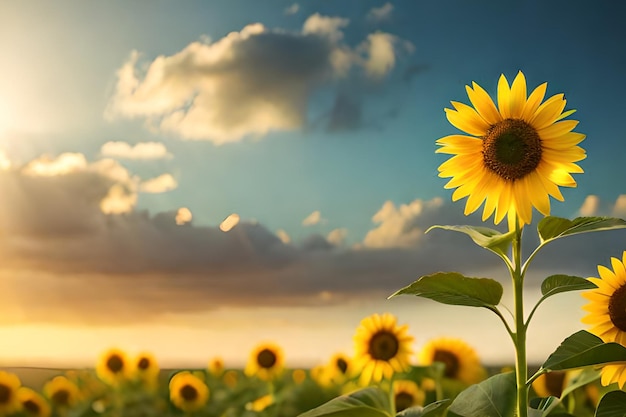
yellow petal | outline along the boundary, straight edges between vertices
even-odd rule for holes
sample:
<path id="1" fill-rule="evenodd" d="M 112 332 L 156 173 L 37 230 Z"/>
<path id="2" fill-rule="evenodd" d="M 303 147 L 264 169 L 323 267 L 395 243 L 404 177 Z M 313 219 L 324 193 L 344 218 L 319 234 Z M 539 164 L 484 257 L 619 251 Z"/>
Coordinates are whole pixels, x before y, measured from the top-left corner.
<path id="1" fill-rule="evenodd" d="M 530 197 L 526 193 L 525 185 L 523 181 L 518 180 L 513 183 L 513 189 L 515 204 L 516 211 L 523 224 L 528 224 L 531 222 L 532 214 L 532 206 L 530 202 Z"/>
<path id="2" fill-rule="evenodd" d="M 550 202 L 548 194 L 543 186 L 542 182 L 537 173 L 534 171 L 527 175 L 522 179 L 524 183 L 526 193 L 530 198 L 533 206 L 546 217 L 550 214 Z"/>
<path id="3" fill-rule="evenodd" d="M 496 215 L 494 219 L 495 224 L 499 224 L 510 209 L 511 203 L 511 188 L 506 182 L 500 186 L 500 190 L 496 190 L 496 194 L 499 195 L 498 202 L 496 209 Z"/>
<path id="4" fill-rule="evenodd" d="M 537 131 L 537 132 L 542 140 L 554 139 L 562 136 L 570 132 L 577 126 L 579 122 L 575 120 L 567 120 L 565 121 L 557 122 Z"/>
<path id="5" fill-rule="evenodd" d="M 539 107 L 530 121 L 530 124 L 537 130 L 544 129 L 557 120 L 566 105 L 566 100 L 564 100 L 564 94 L 560 93 L 551 97 Z"/>
<path id="6" fill-rule="evenodd" d="M 481 87 L 476 82 L 472 82 L 473 89 L 466 85 L 466 90 L 471 103 L 480 115 L 488 124 L 493 125 L 502 120 L 502 118 L 489 94 Z"/>
<path id="7" fill-rule="evenodd" d="M 586 135 L 575 132 L 571 132 L 559 137 L 551 139 L 546 139 L 542 138 L 542 147 L 547 148 L 560 150 L 563 149 L 567 149 L 578 144 L 583 141 L 586 137 Z"/>
<path id="8" fill-rule="evenodd" d="M 522 112 L 521 119 L 527 122 L 531 120 L 541 103 L 545 95 L 547 87 L 547 83 L 543 83 L 534 90 L 529 96 Z"/>
<path id="9" fill-rule="evenodd" d="M 520 118 L 525 105 L 527 96 L 526 83 L 525 77 L 521 71 L 519 71 L 512 84 L 511 90 L 510 103 L 510 116 L 513 118 Z"/>
<path id="10" fill-rule="evenodd" d="M 456 114 L 449 114 L 453 111 L 450 109 L 444 109 L 448 118 L 454 126 L 474 136 L 484 136 L 490 125 L 477 113 L 475 109 L 463 103 L 452 101 L 451 103 L 456 111 Z M 452 117 L 457 123 L 455 125 L 449 118 Z"/>
<path id="11" fill-rule="evenodd" d="M 503 119 L 510 117 L 510 100 L 511 92 L 506 78 L 503 73 L 499 79 L 497 89 L 497 98 L 499 111 Z"/>

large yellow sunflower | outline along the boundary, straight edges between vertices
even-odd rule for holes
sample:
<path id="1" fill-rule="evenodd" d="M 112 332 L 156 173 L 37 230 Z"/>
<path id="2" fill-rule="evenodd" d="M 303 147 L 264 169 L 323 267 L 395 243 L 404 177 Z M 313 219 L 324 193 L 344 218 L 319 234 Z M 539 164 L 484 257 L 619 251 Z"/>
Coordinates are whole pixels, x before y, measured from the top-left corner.
<path id="1" fill-rule="evenodd" d="M 96 372 L 99 378 L 108 383 L 113 385 L 117 385 L 127 380 L 131 374 L 132 370 L 126 352 L 116 348 L 111 348 L 100 357 L 96 367 Z"/>
<path id="2" fill-rule="evenodd" d="M 582 318 L 582 322 L 591 326 L 589 331 L 599 337 L 605 342 L 616 342 L 626 346 L 626 250 L 622 255 L 622 260 L 612 257 L 611 264 L 613 270 L 601 265 L 597 268 L 600 277 L 589 277 L 588 279 L 598 287 L 580 294 L 590 302 L 582 308 L 589 313 Z M 613 382 L 617 382 L 621 389 L 626 383 L 626 364 L 611 364 L 603 367 L 601 373 L 601 383 L 605 386 Z"/>
<path id="3" fill-rule="evenodd" d="M 208 401 L 210 392 L 206 384 L 199 378 L 188 371 L 179 371 L 170 380 L 169 385 L 170 399 L 175 406 L 181 410 L 187 412 L 195 411 L 203 407 Z"/>
<path id="4" fill-rule="evenodd" d="M 373 381 L 381 381 L 383 377 L 389 379 L 396 372 L 404 372 L 410 365 L 410 358 L 412 354 L 411 345 L 413 341 L 413 337 L 407 334 L 408 325 L 397 326 L 397 318 L 388 312 L 381 315 L 374 314 L 362 319 L 354 337 L 355 349 L 355 356 L 352 362 L 353 370 L 360 373 L 359 384 L 366 385 Z"/>
<path id="5" fill-rule="evenodd" d="M 420 363 L 424 365 L 429 365 L 435 362 L 439 362 L 445 364 L 444 375 L 445 377 L 458 380 L 466 384 L 474 384 L 486 378 L 486 371 L 481 364 L 479 357 L 474 349 L 464 341 L 457 338 L 443 337 L 430 340 L 423 346 L 418 355 Z"/>
<path id="6" fill-rule="evenodd" d="M 18 376 L 10 372 L 0 371 L 0 415 L 9 414 L 20 409 L 20 404 L 17 393 L 21 385 L 21 382 Z"/>
<path id="7" fill-rule="evenodd" d="M 398 380 L 394 382 L 394 401 L 396 409 L 396 414 L 410 407 L 418 405 L 420 406 L 424 404 L 425 398 L 425 393 L 421 390 L 419 388 L 415 382 L 410 380 Z"/>
<path id="8" fill-rule="evenodd" d="M 22 386 L 17 392 L 17 396 L 22 408 L 23 413 L 31 417 L 49 417 L 51 413 L 50 405 L 48 403 L 39 393 L 30 388 Z"/>
<path id="9" fill-rule="evenodd" d="M 270 380 L 279 375 L 284 370 L 284 355 L 282 349 L 274 343 L 262 343 L 257 346 L 251 353 L 245 369 L 245 374 L 249 376 L 254 376 L 254 375 L 263 380 Z"/>
<path id="10" fill-rule="evenodd" d="M 497 107 L 486 91 L 474 82 L 465 88 L 472 106 L 452 101 L 453 109 L 445 109 L 447 118 L 451 124 L 469 135 L 451 135 L 438 139 L 436 143 L 441 146 L 436 152 L 455 155 L 439 166 L 440 177 L 451 179 L 444 188 L 456 188 L 452 196 L 453 202 L 468 196 L 465 208 L 465 215 L 473 213 L 485 202 L 482 218 L 483 222 L 495 212 L 494 222 L 498 225 L 508 213 L 509 228 L 514 228 L 516 219 L 522 225 L 531 223 L 533 207 L 546 216 L 550 213 L 549 195 L 563 202 L 563 197 L 558 187 L 576 187 L 576 182 L 570 174 L 584 172 L 576 163 L 586 157 L 585 151 L 577 146 L 586 136 L 572 131 L 579 122 L 572 120 L 561 120 L 572 114 L 574 110 L 564 111 L 566 101 L 563 94 L 554 95 L 542 103 L 548 83 L 541 84 L 527 97 L 525 77 L 520 70 L 510 87 L 504 75 L 500 77 L 497 89 Z"/>

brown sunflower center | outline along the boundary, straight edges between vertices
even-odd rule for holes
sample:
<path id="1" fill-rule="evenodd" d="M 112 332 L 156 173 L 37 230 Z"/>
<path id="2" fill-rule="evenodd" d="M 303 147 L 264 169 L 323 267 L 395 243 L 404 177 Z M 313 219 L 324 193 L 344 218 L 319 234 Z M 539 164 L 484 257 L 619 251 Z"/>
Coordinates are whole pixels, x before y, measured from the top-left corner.
<path id="1" fill-rule="evenodd" d="M 118 373 L 122 371 L 124 366 L 124 362 L 122 358 L 119 356 L 114 354 L 109 357 L 106 362 L 106 365 L 109 370 L 114 373 Z"/>
<path id="2" fill-rule="evenodd" d="M 414 396 L 409 393 L 402 391 L 395 394 L 395 398 L 396 412 L 400 412 L 410 407 L 414 404 Z"/>
<path id="3" fill-rule="evenodd" d="M 626 332 L 626 285 L 624 285 L 616 290 L 610 297 L 608 305 L 609 316 L 612 322 L 616 327 L 622 331 Z"/>
<path id="4" fill-rule="evenodd" d="M 445 367 L 444 375 L 449 378 L 456 378 L 460 369 L 460 364 L 458 356 L 451 352 L 444 350 L 437 349 L 434 354 L 433 361 L 443 363 Z"/>
<path id="5" fill-rule="evenodd" d="M 385 330 L 381 330 L 374 334 L 370 339 L 368 352 L 373 359 L 377 360 L 388 361 L 394 357 L 395 357 L 399 350 L 399 342 L 395 334 Z"/>
<path id="6" fill-rule="evenodd" d="M 501 121 L 490 127 L 483 138 L 483 158 L 485 166 L 490 170 L 505 180 L 512 181 L 522 178 L 534 170 L 539 165 L 542 155 L 541 140 L 536 130 L 523 120 L 509 118 Z"/>
<path id="7" fill-rule="evenodd" d="M 342 374 L 345 374 L 347 370 L 348 365 L 346 361 L 342 358 L 338 358 L 336 361 L 336 365 Z"/>
<path id="8" fill-rule="evenodd" d="M 40 414 L 41 408 L 39 404 L 35 401 L 34 401 L 30 399 L 27 400 L 22 402 L 22 407 L 29 413 L 34 415 L 38 415 Z"/>
<path id="9" fill-rule="evenodd" d="M 560 397 L 562 393 L 565 379 L 565 372 L 550 372 L 545 375 L 545 386 L 549 394 L 556 397 Z"/>
<path id="10" fill-rule="evenodd" d="M 199 395 L 198 391 L 194 386 L 187 384 L 186 384 L 180 388 L 180 396 L 187 402 L 191 402 L 195 401 L 198 397 Z"/>
<path id="11" fill-rule="evenodd" d="M 5 385 L 0 383 L 0 404 L 10 403 L 12 392 L 11 388 Z"/>
<path id="12" fill-rule="evenodd" d="M 149 368 L 150 366 L 150 360 L 147 358 L 144 357 L 139 360 L 137 365 L 140 370 L 145 370 Z"/>
<path id="13" fill-rule="evenodd" d="M 63 389 L 59 389 L 52 394 L 51 398 L 52 402 L 60 406 L 65 406 L 69 405 L 70 398 L 70 394 L 67 390 Z"/>
<path id="14" fill-rule="evenodd" d="M 257 357 L 257 361 L 260 367 L 268 369 L 273 367 L 276 364 L 277 360 L 276 354 L 272 350 L 265 348 L 258 353 Z"/>

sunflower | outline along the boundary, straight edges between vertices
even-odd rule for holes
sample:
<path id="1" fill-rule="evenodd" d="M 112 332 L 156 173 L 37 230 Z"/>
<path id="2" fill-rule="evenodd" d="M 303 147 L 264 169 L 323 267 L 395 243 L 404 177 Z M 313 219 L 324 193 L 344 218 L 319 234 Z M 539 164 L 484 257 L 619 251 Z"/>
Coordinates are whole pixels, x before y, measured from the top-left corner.
<path id="1" fill-rule="evenodd" d="M 396 372 L 403 372 L 410 366 L 411 346 L 414 338 L 407 334 L 408 325 L 397 326 L 395 316 L 389 313 L 385 313 L 381 315 L 377 314 L 370 315 L 361 321 L 354 337 L 355 347 L 354 370 L 361 373 L 359 383 L 366 386 L 372 381 L 381 381 L 383 377 L 389 379 Z"/>
<path id="2" fill-rule="evenodd" d="M 415 382 L 410 380 L 398 380 L 394 382 L 394 401 L 396 409 L 396 414 L 410 407 L 418 405 L 423 405 L 425 398 L 425 393 L 421 390 L 419 388 Z"/>
<path id="3" fill-rule="evenodd" d="M 541 375 L 532 382 L 532 387 L 539 398 L 540 397 L 547 397 L 552 396 L 560 398 L 563 392 L 563 389 L 567 386 L 568 380 L 568 373 L 564 371 L 553 371 Z"/>
<path id="4" fill-rule="evenodd" d="M 135 357 L 134 375 L 137 380 L 146 385 L 154 388 L 156 386 L 157 380 L 160 370 L 157 360 L 150 352 L 144 352 Z"/>
<path id="5" fill-rule="evenodd" d="M 21 381 L 17 375 L 4 371 L 0 371 L 0 415 L 10 414 L 20 408 L 20 404 L 17 395 L 17 393 L 21 385 Z"/>
<path id="6" fill-rule="evenodd" d="M 66 377 L 61 375 L 60 375 L 45 383 L 43 387 L 43 391 L 45 395 L 49 400 L 52 405 L 58 408 L 70 408 L 76 404 L 79 401 L 80 393 L 79 389 L 76 384 Z"/>
<path id="7" fill-rule="evenodd" d="M 50 406 L 46 400 L 38 393 L 30 388 L 22 386 L 17 392 L 17 396 L 24 414 L 31 417 L 49 417 L 51 413 Z"/>
<path id="8" fill-rule="evenodd" d="M 582 318 L 582 322 L 591 326 L 589 331 L 599 337 L 605 342 L 616 342 L 626 346 L 626 250 L 622 255 L 622 260 L 612 257 L 611 264 L 613 270 L 601 265 L 597 268 L 600 277 L 588 277 L 590 281 L 598 287 L 580 294 L 590 302 L 582 307 L 588 314 Z M 601 383 L 605 386 L 613 382 L 617 382 L 621 388 L 626 384 L 626 364 L 611 364 L 603 367 L 601 373 Z"/>
<path id="9" fill-rule="evenodd" d="M 270 380 L 272 379 L 281 373 L 284 367 L 284 357 L 282 349 L 276 345 L 271 343 L 264 343 L 257 346 L 251 353 L 247 364 L 245 368 L 245 374 L 249 376 L 255 375 L 262 380 Z"/>
<path id="10" fill-rule="evenodd" d="M 207 402 L 209 398 L 209 390 L 206 384 L 199 378 L 188 371 L 178 371 L 171 379 L 169 383 L 170 401 L 179 409 L 186 412 L 195 411 L 203 407 Z"/>
<path id="11" fill-rule="evenodd" d="M 131 372 L 130 363 L 125 352 L 116 348 L 112 348 L 105 352 L 100 358 L 96 366 L 96 373 L 100 379 L 112 385 L 117 385 L 126 380 L 127 380 Z"/>
<path id="12" fill-rule="evenodd" d="M 209 362 L 208 367 L 209 373 L 219 378 L 223 373 L 224 371 L 224 363 L 221 357 L 213 357 Z"/>
<path id="13" fill-rule="evenodd" d="M 584 172 L 576 163 L 586 157 L 585 151 L 577 146 L 586 136 L 572 131 L 579 122 L 572 120 L 561 120 L 572 114 L 574 110 L 564 111 L 566 101 L 563 94 L 554 95 L 542 103 L 548 83 L 541 84 L 527 98 L 526 79 L 520 70 L 510 87 L 504 75 L 500 77 L 497 89 L 497 108 L 487 92 L 474 82 L 465 88 L 472 106 L 454 101 L 450 102 L 455 109 L 444 109 L 448 120 L 452 125 L 470 135 L 449 135 L 435 141 L 440 147 L 435 152 L 455 155 L 439 166 L 439 177 L 451 178 L 444 188 L 456 188 L 452 196 L 453 202 L 468 196 L 465 208 L 465 215 L 473 213 L 485 202 L 482 218 L 483 222 L 495 212 L 494 223 L 499 224 L 508 213 L 509 229 L 514 229 L 516 220 L 522 225 L 531 223 L 533 207 L 546 216 L 550 213 L 550 196 L 562 202 L 563 197 L 558 187 L 576 187 L 576 182 L 570 174 Z"/>
<path id="14" fill-rule="evenodd" d="M 270 406 L 275 403 L 275 399 L 273 395 L 267 394 L 253 401 L 246 404 L 245 408 L 248 410 L 254 411 L 259 413 L 263 411 Z"/>
<path id="15" fill-rule="evenodd" d="M 455 379 L 467 384 L 473 384 L 483 380 L 486 376 L 486 371 L 483 367 L 477 354 L 473 348 L 461 339 L 444 337 L 433 339 L 426 343 L 418 354 L 419 360 L 423 365 L 429 365 L 435 362 L 439 362 L 444 364 L 444 375 L 446 378 Z"/>

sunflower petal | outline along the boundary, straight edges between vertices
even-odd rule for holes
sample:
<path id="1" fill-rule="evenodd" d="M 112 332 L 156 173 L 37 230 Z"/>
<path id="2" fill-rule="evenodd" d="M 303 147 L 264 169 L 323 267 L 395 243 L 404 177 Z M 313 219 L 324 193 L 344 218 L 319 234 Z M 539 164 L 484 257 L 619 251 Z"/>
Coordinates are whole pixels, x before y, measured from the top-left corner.
<path id="1" fill-rule="evenodd" d="M 536 88 L 530 95 L 527 100 L 521 115 L 521 119 L 527 122 L 531 120 L 541 103 L 545 95 L 547 87 L 547 83 L 543 83 Z"/>
<path id="2" fill-rule="evenodd" d="M 527 98 L 526 81 L 523 73 L 519 71 L 512 84 L 511 90 L 510 103 L 510 116 L 513 118 L 520 118 L 522 114 Z"/>
<path id="3" fill-rule="evenodd" d="M 510 118 L 510 99 L 511 93 L 508 82 L 503 73 L 499 79 L 497 89 L 497 98 L 499 111 L 503 119 Z"/>
<path id="4" fill-rule="evenodd" d="M 530 121 L 530 123 L 537 131 L 547 127 L 551 124 L 554 123 L 561 114 L 566 104 L 566 100 L 564 98 L 564 94 L 560 93 L 551 97 L 545 102 L 541 104 Z"/>
<path id="5" fill-rule="evenodd" d="M 479 114 L 488 124 L 493 125 L 502 120 L 502 118 L 489 94 L 481 87 L 476 83 L 472 81 L 472 88 L 466 85 L 466 91 L 471 103 Z"/>

